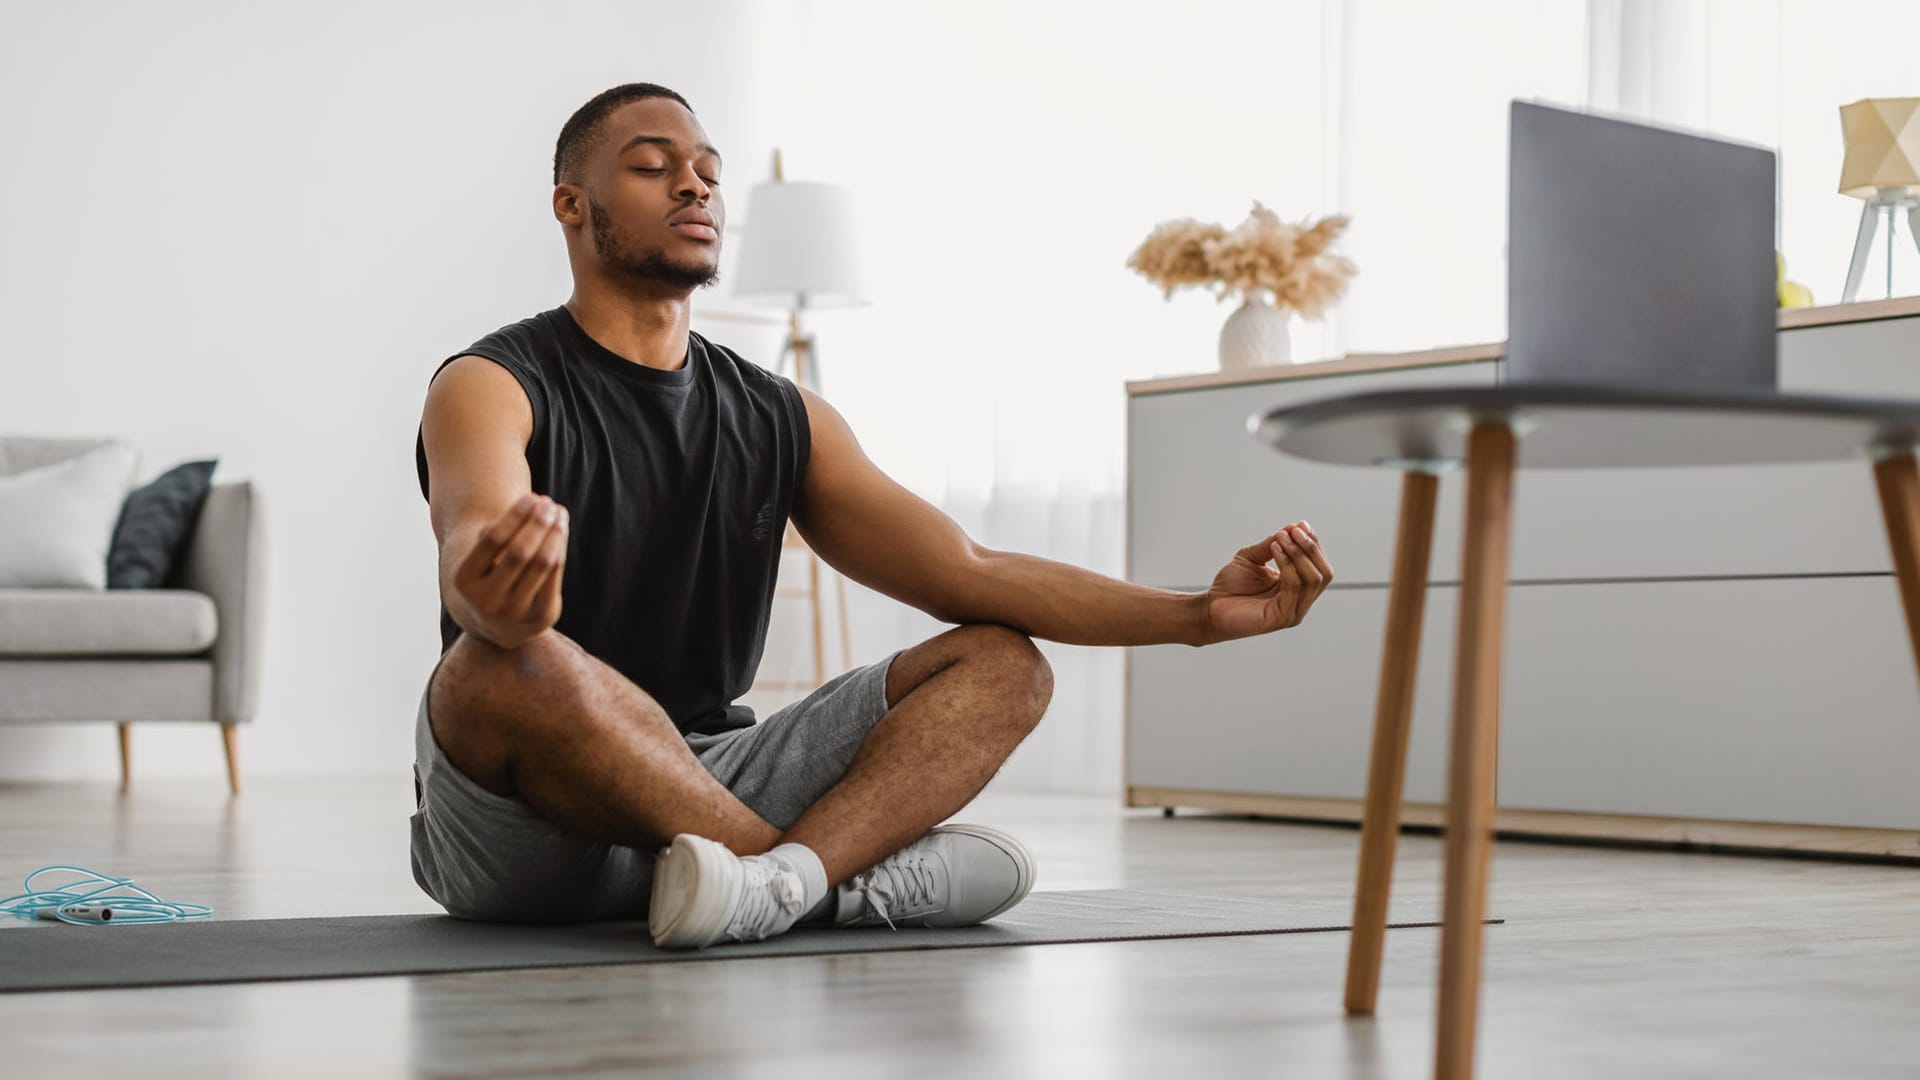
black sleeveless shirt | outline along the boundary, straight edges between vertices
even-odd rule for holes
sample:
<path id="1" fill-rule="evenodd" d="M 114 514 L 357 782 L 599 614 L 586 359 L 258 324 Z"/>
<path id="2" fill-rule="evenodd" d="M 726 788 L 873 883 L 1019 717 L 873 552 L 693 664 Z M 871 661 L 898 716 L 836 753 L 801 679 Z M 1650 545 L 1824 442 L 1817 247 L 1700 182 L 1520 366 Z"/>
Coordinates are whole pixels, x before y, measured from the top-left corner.
<path id="1" fill-rule="evenodd" d="M 570 511 L 570 530 L 558 630 L 655 698 L 683 733 L 714 732 L 752 725 L 752 710 L 733 702 L 748 690 L 762 656 L 784 532 L 810 453 L 810 431 L 803 401 L 794 384 L 691 332 L 685 365 L 667 372 L 625 360 L 591 338 L 563 306 L 497 330 L 441 364 L 475 354 L 500 364 L 519 381 L 532 407 L 533 431 L 525 450 L 534 492 L 549 496 Z M 443 655 L 462 631 L 442 604 L 440 618 Z M 423 496 L 430 492 L 424 443 L 417 435 L 416 460 Z"/>

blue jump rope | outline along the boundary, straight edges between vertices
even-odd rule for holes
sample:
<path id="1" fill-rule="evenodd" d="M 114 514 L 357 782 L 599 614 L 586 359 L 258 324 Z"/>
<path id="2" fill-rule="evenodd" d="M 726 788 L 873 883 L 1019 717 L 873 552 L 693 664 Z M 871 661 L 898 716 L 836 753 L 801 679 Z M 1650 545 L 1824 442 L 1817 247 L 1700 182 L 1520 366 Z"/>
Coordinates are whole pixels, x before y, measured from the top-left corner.
<path id="1" fill-rule="evenodd" d="M 27 875 L 24 882 L 25 892 L 0 902 L 0 912 L 23 918 L 37 918 L 83 925 L 162 923 L 209 917 L 213 909 L 203 905 L 168 902 L 133 884 L 133 878 L 113 877 L 75 866 L 57 865 L 42 868 Z M 81 875 L 81 879 L 54 889 L 35 889 L 35 878 L 58 871 Z"/>

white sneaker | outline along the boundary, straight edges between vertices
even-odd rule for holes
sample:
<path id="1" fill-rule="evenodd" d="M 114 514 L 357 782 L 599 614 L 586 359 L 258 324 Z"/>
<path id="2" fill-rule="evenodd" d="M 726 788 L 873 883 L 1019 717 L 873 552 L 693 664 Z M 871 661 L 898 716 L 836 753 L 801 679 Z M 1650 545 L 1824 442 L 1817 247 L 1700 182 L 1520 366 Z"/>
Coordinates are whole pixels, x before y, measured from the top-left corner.
<path id="1" fill-rule="evenodd" d="M 972 925 L 988 921 L 1014 906 L 1030 892 L 1036 875 L 1032 853 L 1016 837 L 992 828 L 969 825 L 941 826 L 836 889 L 833 925 L 845 927 L 872 926 L 946 928 Z"/>
<path id="2" fill-rule="evenodd" d="M 780 860 L 761 856 L 737 857 L 722 843 L 690 834 L 680 834 L 655 860 L 648 924 L 657 947 L 699 949 L 726 940 L 745 942 L 764 939 L 789 930 L 802 912 L 805 886 L 799 873 Z"/>

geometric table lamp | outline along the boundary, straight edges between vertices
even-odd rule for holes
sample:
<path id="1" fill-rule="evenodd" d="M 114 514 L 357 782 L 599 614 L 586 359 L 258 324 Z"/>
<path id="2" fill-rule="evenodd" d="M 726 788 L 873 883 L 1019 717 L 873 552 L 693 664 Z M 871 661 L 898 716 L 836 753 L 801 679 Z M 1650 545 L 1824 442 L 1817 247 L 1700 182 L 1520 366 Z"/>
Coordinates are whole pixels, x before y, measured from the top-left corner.
<path id="1" fill-rule="evenodd" d="M 1905 211 L 1911 237 L 1920 248 L 1920 98 L 1887 99 L 1865 99 L 1840 108 L 1846 150 L 1839 192 L 1865 200 L 1842 302 L 1852 302 L 1857 295 L 1879 219 L 1884 215 L 1887 223 L 1887 294 L 1892 295 L 1893 253 L 1897 212 Z"/>

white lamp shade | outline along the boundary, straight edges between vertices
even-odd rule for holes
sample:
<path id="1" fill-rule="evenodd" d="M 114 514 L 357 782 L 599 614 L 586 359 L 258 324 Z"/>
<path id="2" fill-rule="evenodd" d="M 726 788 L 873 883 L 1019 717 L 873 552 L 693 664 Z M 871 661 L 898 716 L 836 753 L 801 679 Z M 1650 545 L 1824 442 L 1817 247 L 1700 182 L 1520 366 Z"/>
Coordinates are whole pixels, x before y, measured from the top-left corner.
<path id="1" fill-rule="evenodd" d="M 850 194 L 844 188 L 822 183 L 776 181 L 757 184 L 750 193 L 742 246 L 735 272 L 734 297 L 740 300 L 791 309 L 851 306 L 865 303 Z"/>

